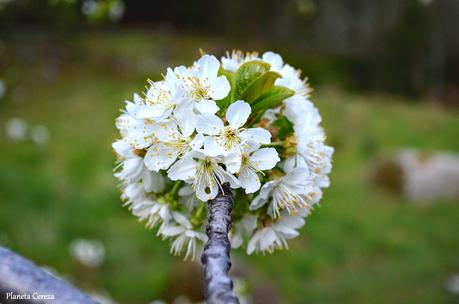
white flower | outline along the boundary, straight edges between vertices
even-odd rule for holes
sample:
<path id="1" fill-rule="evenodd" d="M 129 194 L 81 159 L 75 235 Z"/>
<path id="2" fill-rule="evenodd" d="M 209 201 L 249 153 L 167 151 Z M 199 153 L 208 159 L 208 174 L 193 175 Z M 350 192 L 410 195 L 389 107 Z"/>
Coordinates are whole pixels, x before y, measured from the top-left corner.
<path id="1" fill-rule="evenodd" d="M 162 223 L 158 231 L 159 235 L 166 224 L 167 225 L 169 221 L 172 217 L 172 214 L 169 205 L 167 204 L 160 203 L 152 199 L 144 199 L 146 200 L 139 201 L 132 204 L 131 209 L 133 214 L 138 217 L 140 221 L 145 221 L 146 227 L 150 228 L 154 228 L 157 224 Z"/>
<path id="2" fill-rule="evenodd" d="M 70 252 L 72 256 L 82 264 L 86 266 L 94 268 L 100 265 L 104 261 L 105 255 L 105 250 L 104 246 L 100 241 L 94 240 L 77 239 L 73 241 L 70 245 Z"/>
<path id="3" fill-rule="evenodd" d="M 135 154 L 135 150 L 124 140 L 118 140 L 111 145 L 115 151 L 121 159 L 119 167 L 122 167 L 121 171 L 118 172 L 114 175 L 118 178 L 130 182 L 137 180 L 141 175 L 143 168 L 143 158 Z"/>
<path id="4" fill-rule="evenodd" d="M 34 126 L 31 130 L 31 137 L 33 141 L 37 144 L 42 145 L 47 144 L 49 139 L 49 133 L 48 128 L 42 125 L 36 125 L 38 126 Z"/>
<path id="5" fill-rule="evenodd" d="M 268 252 L 272 253 L 275 249 L 288 249 L 287 240 L 297 237 L 299 234 L 297 230 L 304 225 L 304 221 L 303 217 L 307 214 L 306 211 L 298 215 L 292 216 L 287 215 L 282 217 L 282 218 L 271 225 L 257 230 L 249 241 L 247 249 L 247 254 L 251 254 L 254 252 Z"/>
<path id="6" fill-rule="evenodd" d="M 257 217 L 255 216 L 246 214 L 242 219 L 233 226 L 233 232 L 230 239 L 232 248 L 238 248 L 242 245 L 243 241 L 243 235 L 245 235 L 250 236 L 255 228 L 256 228 L 257 222 Z"/>
<path id="7" fill-rule="evenodd" d="M 248 243 L 247 252 L 266 251 L 287 247 L 287 240 L 298 235 L 297 229 L 304 224 L 303 218 L 322 197 L 322 188 L 328 186 L 333 148 L 325 146 L 325 134 L 320 125 L 321 117 L 318 110 L 309 99 L 308 94 L 310 90 L 305 80 L 301 79 L 300 71 L 285 63 L 280 55 L 268 51 L 259 57 L 257 53 L 245 53 L 234 51 L 218 61 L 214 56 L 204 55 L 190 67 L 168 68 L 162 80 L 154 82 L 149 80 L 145 93 L 141 96 L 134 94 L 132 101 L 126 101 L 125 108 L 115 122 L 122 138 L 112 144 L 118 158 L 115 175 L 121 182 L 121 196 L 132 213 L 149 228 L 155 228 L 158 236 L 171 239 L 171 250 L 175 255 L 184 252 L 186 257 L 195 257 L 198 244 L 207 238 L 203 233 L 205 202 L 213 199 L 224 189 L 223 184 L 229 183 L 236 202 L 241 202 L 234 209 L 230 244 L 235 248 Z M 279 75 L 274 85 L 288 88 L 295 92 L 273 108 L 262 108 L 270 102 L 261 103 L 253 114 L 251 104 L 241 100 L 226 102 L 220 101 L 231 94 L 230 75 L 249 61 L 262 61 Z M 252 201 L 247 207 L 247 198 Z"/>
<path id="8" fill-rule="evenodd" d="M 240 51 L 234 50 L 230 53 L 228 52 L 226 53 L 226 57 L 222 57 L 221 59 L 222 63 L 222 67 L 226 70 L 233 72 L 234 72 L 244 63 L 250 61 L 256 60 L 260 60 L 259 56 L 258 58 L 258 53 L 254 52 L 250 53 L 244 53 Z"/>
<path id="9" fill-rule="evenodd" d="M 451 293 L 457 295 L 459 295 L 459 274 L 453 274 L 449 276 L 445 284 L 446 289 Z"/>
<path id="10" fill-rule="evenodd" d="M 311 175 L 315 180 L 316 184 L 320 187 L 329 187 L 329 180 L 328 175 L 331 171 L 332 164 L 331 163 L 331 158 L 334 151 L 333 147 L 326 146 L 324 142 L 325 138 L 323 131 L 319 126 L 314 128 L 305 129 L 298 132 L 296 128 L 295 132 L 297 143 L 297 153 L 303 158 L 307 168 Z M 289 158 L 286 162 L 287 166 L 287 171 L 294 167 L 290 166 L 291 161 Z M 301 163 L 301 160 L 297 165 Z"/>
<path id="11" fill-rule="evenodd" d="M 10 139 L 17 140 L 22 140 L 26 138 L 27 131 L 28 127 L 27 123 L 22 119 L 18 118 L 13 118 L 8 121 L 6 125 L 6 131 L 7 135 Z"/>
<path id="12" fill-rule="evenodd" d="M 281 108 L 279 107 L 277 107 L 273 109 L 269 109 L 265 111 L 262 117 L 262 119 L 263 119 L 267 120 L 270 123 L 277 119 L 277 117 L 280 113 L 281 112 Z"/>
<path id="13" fill-rule="evenodd" d="M 186 207 L 188 211 L 191 211 L 202 202 L 198 199 L 197 198 L 194 191 L 193 190 L 190 186 L 183 186 L 178 192 L 179 198 L 179 202 Z"/>
<path id="14" fill-rule="evenodd" d="M 133 182 L 131 183 L 127 182 L 123 184 L 121 198 L 126 201 L 125 206 L 131 205 L 136 202 L 146 199 L 146 194 L 145 189 L 142 183 L 138 182 Z"/>
<path id="15" fill-rule="evenodd" d="M 267 52 L 263 54 L 262 59 L 270 65 L 270 70 L 280 73 L 282 77 L 276 80 L 275 84 L 279 86 L 283 86 L 288 88 L 296 92 L 296 94 L 301 95 L 307 96 L 309 94 L 310 90 L 309 86 L 305 83 L 307 82 L 300 79 L 301 71 L 295 70 L 291 65 L 285 64 L 281 56 L 275 53 L 271 52 Z"/>
<path id="16" fill-rule="evenodd" d="M 142 110 L 143 99 L 138 95 L 134 93 L 134 102 L 126 101 L 126 110 L 116 120 L 116 126 L 120 131 L 120 133 L 124 140 L 137 149 L 143 149 L 150 146 L 155 139 L 153 134 L 155 129 L 158 124 L 150 119 L 142 119 L 137 117 Z"/>
<path id="17" fill-rule="evenodd" d="M 179 157 L 185 157 L 190 151 L 199 149 L 203 144 L 204 138 L 200 133 L 193 137 L 189 134 L 183 133 L 179 129 L 175 120 L 170 120 L 166 123 L 163 123 L 158 126 L 154 132 L 155 136 L 158 141 L 154 142 L 150 148 L 148 148 L 145 158 L 145 165 L 151 170 L 156 171 L 168 169 L 177 159 Z"/>
<path id="18" fill-rule="evenodd" d="M 263 185 L 258 196 L 254 198 L 249 208 L 250 210 L 254 210 L 260 208 L 270 200 L 268 213 L 274 217 L 278 217 L 280 214 L 280 210 L 286 209 L 290 214 L 295 212 L 299 209 L 310 207 L 310 199 L 308 196 L 312 191 L 311 189 L 313 185 L 311 178 L 308 172 L 305 168 L 296 168 L 289 172 L 281 178 L 271 181 L 270 181 Z"/>
<path id="19" fill-rule="evenodd" d="M 251 112 L 250 104 L 240 100 L 231 104 L 228 108 L 226 114 L 228 125 L 224 126 L 222 120 L 215 115 L 209 114 L 203 114 L 199 116 L 197 128 L 198 132 L 209 135 L 204 142 L 204 148 L 207 154 L 213 156 L 221 155 L 225 156 L 233 153 L 237 155 L 234 165 L 228 168 L 230 172 L 234 173 L 239 171 L 242 153 L 249 145 L 253 145 L 257 146 L 270 143 L 271 135 L 268 130 L 261 128 L 243 128 Z"/>
<path id="20" fill-rule="evenodd" d="M 175 238 L 171 246 L 171 253 L 175 255 L 179 255 L 185 249 L 185 260 L 189 257 L 194 261 L 196 254 L 197 241 L 207 242 L 207 236 L 202 232 L 193 230 L 192 226 L 185 216 L 177 212 L 173 212 L 173 217 L 177 224 L 168 226 L 161 230 L 161 234 L 165 237 L 173 237 Z"/>
<path id="21" fill-rule="evenodd" d="M 183 82 L 187 97 L 197 102 L 208 100 L 213 100 L 213 101 L 222 99 L 227 96 L 231 88 L 229 83 L 225 76 L 218 76 L 218 72 L 220 67 L 220 62 L 214 56 L 204 55 L 189 69 L 182 66 L 175 69 L 175 72 Z"/>
<path id="22" fill-rule="evenodd" d="M 150 87 L 145 95 L 145 99 L 143 103 L 136 109 L 136 118 L 141 119 L 151 119 L 157 122 L 163 121 L 169 117 L 174 109 L 177 103 L 181 101 L 180 97 L 174 96 L 171 88 L 175 87 L 174 84 L 168 85 L 168 83 L 165 79 L 164 81 L 154 82 L 150 82 Z M 169 75 L 174 72 L 168 70 L 166 80 Z"/>
<path id="23" fill-rule="evenodd" d="M 270 68 L 272 71 L 281 72 L 282 68 L 283 68 L 284 64 L 282 57 L 280 55 L 273 52 L 267 51 L 269 52 L 265 52 L 262 56 L 263 61 L 264 61 L 269 64 L 270 64 L 271 68 Z"/>
<path id="24" fill-rule="evenodd" d="M 252 152 L 248 152 L 243 154 L 242 158 L 242 162 L 238 176 L 238 180 L 242 188 L 244 188 L 247 194 L 256 192 L 261 186 L 260 180 L 257 173 L 264 170 L 268 170 L 273 168 L 280 160 L 277 151 L 273 148 L 263 148 Z"/>
<path id="25" fill-rule="evenodd" d="M 232 188 L 238 188 L 239 184 L 236 178 L 225 170 L 220 164 L 222 159 L 218 157 L 211 157 L 200 151 L 194 151 L 188 156 L 183 158 L 175 163 L 168 171 L 168 177 L 172 180 L 181 180 L 189 182 L 191 181 L 192 187 L 199 199 L 203 201 L 207 201 L 214 198 L 218 194 L 218 190 L 222 188 L 222 184 L 229 182 Z"/>
<path id="26" fill-rule="evenodd" d="M 177 104 L 174 114 L 181 128 L 186 129 L 192 132 L 195 126 L 197 117 L 196 115 L 204 113 L 215 114 L 219 109 L 215 101 L 222 99 L 227 96 L 231 88 L 229 83 L 225 76 L 218 76 L 218 72 L 220 67 L 220 63 L 214 56 L 204 55 L 190 69 L 183 66 L 177 67 L 174 71 L 176 77 L 180 80 L 184 98 L 181 102 Z"/>
<path id="27" fill-rule="evenodd" d="M 117 168 L 121 167 L 121 170 L 114 175 L 121 180 L 131 183 L 137 181 L 142 185 L 144 191 L 157 193 L 163 191 L 165 185 L 165 181 L 163 176 L 155 172 L 151 172 L 145 167 L 143 158 L 136 154 L 136 150 L 131 147 L 125 140 L 118 140 L 112 144 L 112 146 L 121 159 L 120 163 Z"/>
<path id="28" fill-rule="evenodd" d="M 122 115 L 117 119 L 116 124 L 122 136 L 131 144 L 136 148 L 141 149 L 149 147 L 155 140 L 154 132 L 160 124 L 166 121 L 171 115 L 178 103 L 184 103 L 179 86 L 179 81 L 175 74 L 169 69 L 164 81 L 154 82 L 150 82 L 150 86 L 146 94 L 145 99 L 141 98 L 138 94 L 134 94 L 133 102 L 126 101 L 126 109 Z"/>
<path id="29" fill-rule="evenodd" d="M 317 126 L 321 122 L 321 118 L 318 110 L 314 106 L 305 96 L 298 95 L 294 95 L 284 100 L 284 109 L 283 113 L 288 120 L 294 124 L 297 129 L 300 128 L 306 129 L 312 126 Z"/>

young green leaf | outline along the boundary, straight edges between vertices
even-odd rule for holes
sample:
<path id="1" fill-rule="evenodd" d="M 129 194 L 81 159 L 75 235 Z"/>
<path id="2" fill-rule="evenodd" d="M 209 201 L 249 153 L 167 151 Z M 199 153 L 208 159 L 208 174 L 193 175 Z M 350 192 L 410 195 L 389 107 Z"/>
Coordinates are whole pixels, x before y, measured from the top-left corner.
<path id="1" fill-rule="evenodd" d="M 271 89 L 267 91 L 256 99 L 252 104 L 252 111 L 255 112 L 262 111 L 279 106 L 283 100 L 293 95 L 295 92 L 285 87 L 276 86 Z"/>
<path id="2" fill-rule="evenodd" d="M 269 90 L 273 87 L 275 82 L 281 76 L 278 72 L 270 71 L 263 74 L 252 81 L 247 88 L 243 94 L 242 99 L 249 103 L 253 102 L 257 98 Z"/>
<path id="3" fill-rule="evenodd" d="M 234 101 L 242 98 L 246 90 L 253 81 L 264 74 L 269 72 L 270 66 L 268 63 L 260 61 L 251 61 L 245 63 L 241 65 L 235 73 L 233 80 L 234 86 L 231 92 L 232 96 L 231 101 Z"/>

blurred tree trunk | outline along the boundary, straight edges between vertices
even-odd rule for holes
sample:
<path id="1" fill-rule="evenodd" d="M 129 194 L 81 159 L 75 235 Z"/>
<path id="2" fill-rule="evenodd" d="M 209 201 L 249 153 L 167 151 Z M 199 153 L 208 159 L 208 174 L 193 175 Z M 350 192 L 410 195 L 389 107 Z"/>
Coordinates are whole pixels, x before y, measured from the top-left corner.
<path id="1" fill-rule="evenodd" d="M 31 262 L 7 249 L 0 247 L 0 303 L 44 303 L 69 304 L 97 304 L 90 297 L 72 286 L 48 273 Z M 53 299 L 33 299 L 33 294 L 38 295 L 49 295 Z M 31 299 L 13 299 L 11 295 L 26 295 Z"/>

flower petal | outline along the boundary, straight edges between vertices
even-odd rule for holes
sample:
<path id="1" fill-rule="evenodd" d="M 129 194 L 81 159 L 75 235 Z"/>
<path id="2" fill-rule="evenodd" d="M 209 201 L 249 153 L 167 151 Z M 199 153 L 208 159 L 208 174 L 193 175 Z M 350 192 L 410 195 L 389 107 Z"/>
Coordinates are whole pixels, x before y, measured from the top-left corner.
<path id="1" fill-rule="evenodd" d="M 116 140 L 112 145 L 112 147 L 118 155 L 124 158 L 131 157 L 135 157 L 134 150 L 125 140 Z"/>
<path id="2" fill-rule="evenodd" d="M 146 166 L 149 170 L 152 170 L 157 172 L 162 169 L 167 169 L 177 158 L 179 151 L 165 144 L 161 143 L 157 143 L 150 147 L 145 155 L 144 162 Z"/>
<path id="3" fill-rule="evenodd" d="M 198 76 L 202 79 L 203 79 L 207 78 L 212 80 L 216 78 L 218 74 L 218 71 L 220 67 L 220 63 L 216 57 L 211 55 L 207 55 L 202 56 L 196 63 L 199 68 L 199 74 Z"/>
<path id="4" fill-rule="evenodd" d="M 254 229 L 256 228 L 257 224 L 257 216 L 249 215 L 246 214 L 241 220 L 240 224 L 247 235 L 251 235 Z"/>
<path id="5" fill-rule="evenodd" d="M 250 240 L 247 247 L 247 254 L 252 254 L 257 248 L 259 244 L 259 241 L 263 234 L 263 230 L 265 229 L 263 229 L 255 232 L 255 233 Z"/>
<path id="6" fill-rule="evenodd" d="M 254 198 L 254 199 L 249 207 L 250 210 L 254 210 L 259 208 L 264 205 L 267 201 L 272 191 L 278 183 L 278 181 L 269 181 L 263 185 L 258 196 Z"/>
<path id="7" fill-rule="evenodd" d="M 305 184 L 307 185 L 310 178 L 309 172 L 306 168 L 302 168 L 300 167 L 294 169 L 288 173 L 288 174 L 283 177 L 283 183 L 290 185 L 301 185 Z"/>
<path id="8" fill-rule="evenodd" d="M 203 201 L 207 201 L 212 199 L 216 197 L 218 193 L 218 185 L 215 183 L 209 185 L 205 183 L 200 183 L 196 185 L 196 195 L 199 199 Z"/>
<path id="9" fill-rule="evenodd" d="M 299 167 L 304 168 L 308 171 L 308 167 L 305 159 L 299 154 L 295 154 L 284 161 L 283 166 L 282 166 L 284 171 L 287 173 L 288 173 L 294 169 Z"/>
<path id="10" fill-rule="evenodd" d="M 229 82 L 225 76 L 220 76 L 214 80 L 211 86 L 209 91 L 209 95 L 212 99 L 216 100 L 220 100 L 226 97 L 230 91 L 231 89 Z"/>
<path id="11" fill-rule="evenodd" d="M 185 228 L 180 226 L 167 226 L 162 229 L 161 228 L 161 233 L 163 236 L 170 237 L 178 235 L 184 232 Z"/>
<path id="12" fill-rule="evenodd" d="M 234 152 L 230 153 L 225 156 L 224 161 L 227 171 L 233 174 L 238 172 L 240 170 L 242 161 L 242 156 L 240 152 L 236 150 Z"/>
<path id="13" fill-rule="evenodd" d="M 148 171 L 149 170 L 144 170 L 144 174 L 142 176 L 142 180 L 144 188 L 146 192 L 153 192 L 158 193 L 164 190 L 165 184 L 165 179 L 160 173 Z"/>
<path id="14" fill-rule="evenodd" d="M 168 121 L 163 123 L 156 124 L 154 130 L 154 134 L 160 142 L 170 142 L 178 139 L 179 135 L 180 135 L 178 129 L 177 123 L 173 120 L 172 119 Z"/>
<path id="15" fill-rule="evenodd" d="M 243 242 L 243 238 L 241 233 L 239 232 L 235 232 L 237 233 L 232 234 L 230 240 L 231 244 L 231 248 L 235 249 L 240 247 L 241 246 Z"/>
<path id="16" fill-rule="evenodd" d="M 254 170 L 248 168 L 244 168 L 239 174 L 238 179 L 241 185 L 245 190 L 247 194 L 256 192 L 260 187 L 261 185 L 259 178 L 257 174 Z"/>
<path id="17" fill-rule="evenodd" d="M 270 249 L 271 246 L 279 241 L 278 237 L 275 232 L 270 226 L 269 228 L 265 228 L 264 234 L 262 238 L 260 238 L 260 249 L 264 251 L 268 249 Z"/>
<path id="18" fill-rule="evenodd" d="M 296 229 L 303 227 L 305 223 L 305 220 L 300 216 L 285 216 L 274 225 L 276 226 L 287 226 L 291 228 Z M 309 213 L 305 212 L 307 213 L 303 216 L 305 216 Z M 304 210 L 308 210 L 306 209 L 301 209 Z"/>
<path id="19" fill-rule="evenodd" d="M 182 226 L 188 229 L 191 229 L 192 227 L 192 226 L 187 217 L 183 214 L 179 212 L 173 212 L 172 215 L 174 220 Z"/>
<path id="20" fill-rule="evenodd" d="M 206 155 L 214 157 L 220 155 L 224 155 L 225 153 L 225 148 L 220 141 L 219 137 L 215 136 L 209 136 L 205 138 L 204 143 L 204 150 L 206 154 Z"/>
<path id="21" fill-rule="evenodd" d="M 197 119 L 196 115 L 193 111 L 193 107 L 194 107 L 193 103 L 189 102 L 191 103 L 184 103 L 180 106 L 175 109 L 174 114 L 175 117 L 182 132 L 183 136 L 188 136 L 192 134 L 196 126 Z"/>
<path id="22" fill-rule="evenodd" d="M 168 171 L 168 177 L 172 180 L 181 180 L 186 181 L 192 179 L 195 175 L 196 172 L 197 162 L 192 159 L 192 157 L 183 157 L 172 166 Z"/>
<path id="23" fill-rule="evenodd" d="M 240 187 L 240 184 L 236 177 L 232 174 L 225 171 L 224 180 L 224 182 L 227 182 L 231 185 L 229 186 L 233 189 L 236 189 Z"/>
<path id="24" fill-rule="evenodd" d="M 159 121 L 163 120 L 170 116 L 172 112 L 172 110 L 171 106 L 163 104 L 155 104 L 153 105 L 140 107 L 137 112 L 136 114 L 136 118 L 141 119 L 153 119 Z"/>
<path id="25" fill-rule="evenodd" d="M 262 144 L 269 144 L 271 139 L 271 134 L 268 130 L 261 128 L 251 128 L 241 132 L 240 136 L 247 141 Z"/>
<path id="26" fill-rule="evenodd" d="M 219 108 L 214 100 L 202 100 L 198 102 L 195 102 L 195 106 L 196 110 L 200 113 L 208 113 L 215 114 L 219 109 Z"/>
<path id="27" fill-rule="evenodd" d="M 250 158 L 250 162 L 254 165 L 256 169 L 260 170 L 268 170 L 273 168 L 280 160 L 280 159 L 277 152 L 274 148 L 263 148 L 256 151 L 252 154 Z"/>
<path id="28" fill-rule="evenodd" d="M 251 109 L 249 104 L 241 100 L 238 100 L 230 105 L 227 110 L 226 115 L 226 117 L 228 121 L 232 128 L 237 129 L 238 129 L 243 126 L 246 122 L 251 112 Z"/>
<path id="29" fill-rule="evenodd" d="M 267 197 L 264 197 L 260 194 L 254 198 L 249 207 L 249 210 L 255 210 L 263 206 L 267 201 Z"/>
<path id="30" fill-rule="evenodd" d="M 221 132 L 224 126 L 222 120 L 214 114 L 204 113 L 205 114 L 198 115 L 197 118 L 197 124 L 196 126 L 197 132 L 209 135 L 216 135 Z"/>
<path id="31" fill-rule="evenodd" d="M 190 147 L 195 150 L 199 149 L 203 146 L 204 142 L 204 136 L 201 134 L 196 134 L 196 135 L 190 143 Z"/>
<path id="32" fill-rule="evenodd" d="M 287 239 L 291 239 L 297 237 L 299 234 L 299 232 L 294 229 L 287 226 L 283 226 L 276 228 L 276 230 L 281 233 Z"/>
<path id="33" fill-rule="evenodd" d="M 283 60 L 281 56 L 278 54 L 273 52 L 267 51 L 269 52 L 265 52 L 262 57 L 263 60 L 271 65 L 271 70 L 278 71 L 282 68 L 283 64 Z"/>

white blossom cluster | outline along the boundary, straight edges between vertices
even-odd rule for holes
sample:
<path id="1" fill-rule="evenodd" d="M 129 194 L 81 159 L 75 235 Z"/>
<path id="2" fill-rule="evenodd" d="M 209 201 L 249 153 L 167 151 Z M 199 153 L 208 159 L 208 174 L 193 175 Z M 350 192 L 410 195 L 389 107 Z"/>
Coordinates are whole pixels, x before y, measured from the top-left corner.
<path id="1" fill-rule="evenodd" d="M 115 176 L 121 180 L 122 197 L 133 213 L 150 228 L 157 228 L 157 235 L 171 240 L 171 252 L 175 254 L 185 253 L 185 257 L 195 257 L 197 244 L 207 239 L 204 230 L 206 215 L 206 201 L 215 198 L 223 183 L 228 183 L 234 192 L 233 227 L 231 233 L 232 246 L 236 248 L 245 244 L 248 254 L 255 252 L 269 252 L 287 247 L 287 240 L 296 237 L 312 207 L 321 199 L 323 188 L 328 186 L 333 148 L 326 146 L 324 132 L 320 126 L 321 118 L 318 111 L 308 99 L 309 87 L 300 77 L 300 72 L 284 62 L 278 54 L 267 52 L 260 57 L 255 53 L 245 54 L 234 50 L 220 61 L 214 56 L 204 55 L 190 67 L 181 66 L 167 70 L 161 81 L 149 81 L 143 96 L 134 93 L 133 101 L 126 101 L 126 106 L 115 122 L 122 138 L 112 144 L 119 160 Z"/>

